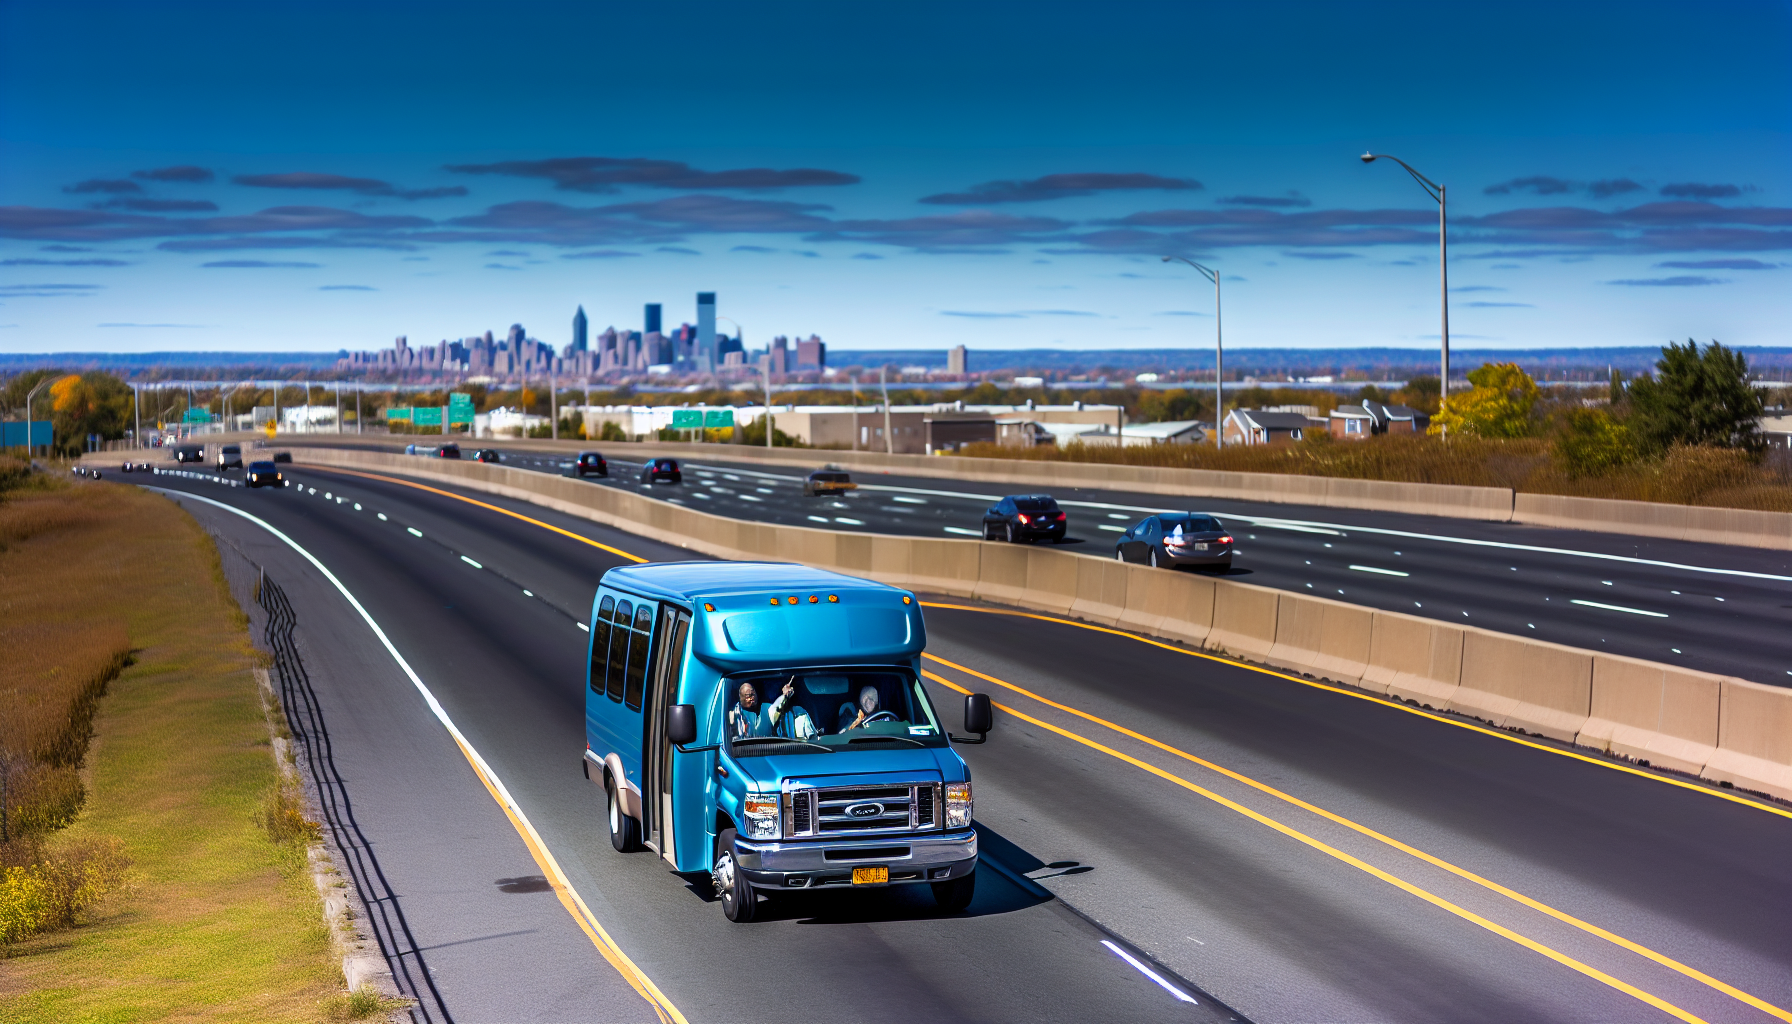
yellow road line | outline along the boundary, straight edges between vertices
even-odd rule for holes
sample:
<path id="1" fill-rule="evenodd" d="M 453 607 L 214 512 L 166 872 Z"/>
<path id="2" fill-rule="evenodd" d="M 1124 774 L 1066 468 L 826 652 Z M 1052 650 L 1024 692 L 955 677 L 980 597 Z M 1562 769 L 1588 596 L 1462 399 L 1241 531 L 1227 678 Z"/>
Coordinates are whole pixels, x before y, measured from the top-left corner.
<path id="1" fill-rule="evenodd" d="M 351 475 L 405 486 L 467 503 L 523 521 L 599 549 L 638 564 L 649 560 L 564 529 L 501 507 L 430 486 L 394 477 L 340 468 L 305 464 L 304 469 Z"/>
<path id="2" fill-rule="evenodd" d="M 501 807 L 553 888 L 559 900 L 600 953 L 653 1008 L 661 1021 L 671 1024 L 689 1024 L 685 1017 L 644 972 L 639 969 L 607 932 L 576 891 L 531 823 L 514 812 L 467 746 L 456 737 L 457 744 L 488 792 Z"/>
<path id="3" fill-rule="evenodd" d="M 923 654 L 925 658 L 1104 727 L 1191 762 L 1343 826 L 1595 936 L 1622 947 L 1751 1006 L 1792 1024 L 1792 1013 L 1666 955 L 1583 920 L 1347 818 L 1220 765 L 1110 721 L 1050 699 L 1009 682 L 931 654 Z"/>
<path id="4" fill-rule="evenodd" d="M 1202 786 L 1108 746 L 996 702 L 992 702 L 1000 709 L 1024 721 L 1121 760 L 1219 804 L 1397 887 L 1457 916 L 1691 1024 L 1704 1024 L 1701 1018 L 1652 994 L 1462 907 L 1328 844 Z M 925 677 L 962 693 L 970 691 L 932 672 L 922 671 Z"/>
<path id="5" fill-rule="evenodd" d="M 1792 811 L 1746 797 L 1637 768 L 1535 742 L 1519 735 L 1460 720 L 1382 697 L 1293 675 L 1226 657 L 1191 650 L 1126 631 L 1038 613 L 940 602 L 922 601 L 923 607 L 927 607 L 1033 619 L 1113 635 L 1182 655 L 1215 662 L 1361 700 L 1538 750 L 1735 803 L 1791 819 Z"/>

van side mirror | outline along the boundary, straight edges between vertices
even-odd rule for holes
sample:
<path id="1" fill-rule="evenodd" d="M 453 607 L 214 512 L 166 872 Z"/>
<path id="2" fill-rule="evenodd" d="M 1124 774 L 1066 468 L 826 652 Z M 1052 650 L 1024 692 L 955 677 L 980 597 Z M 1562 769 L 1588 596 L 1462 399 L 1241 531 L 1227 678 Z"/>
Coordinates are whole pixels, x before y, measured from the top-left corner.
<path id="1" fill-rule="evenodd" d="M 682 747 L 693 744 L 697 737 L 696 713 L 693 705 L 685 704 L 676 704 L 668 707 L 666 711 L 666 728 L 668 738 L 671 744 Z"/>
<path id="2" fill-rule="evenodd" d="M 953 735 L 950 739 L 963 743 L 983 743 L 987 738 L 987 733 L 993 728 L 993 714 L 990 699 L 986 694 L 975 693 L 965 696 L 964 727 L 967 733 L 977 733 L 977 739 Z"/>

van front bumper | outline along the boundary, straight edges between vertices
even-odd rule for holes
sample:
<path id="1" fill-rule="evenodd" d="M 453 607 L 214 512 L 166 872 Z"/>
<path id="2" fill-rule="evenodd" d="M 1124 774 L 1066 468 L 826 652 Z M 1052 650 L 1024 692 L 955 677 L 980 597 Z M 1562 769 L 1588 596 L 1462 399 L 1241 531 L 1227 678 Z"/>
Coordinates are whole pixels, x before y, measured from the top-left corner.
<path id="1" fill-rule="evenodd" d="M 783 842 L 736 839 L 735 860 L 737 869 L 756 887 L 782 889 L 852 887 L 852 868 L 883 865 L 889 869 L 889 885 L 942 881 L 963 877 L 976 869 L 978 850 L 976 831 L 966 829 L 942 834 L 897 836 L 830 842 Z"/>

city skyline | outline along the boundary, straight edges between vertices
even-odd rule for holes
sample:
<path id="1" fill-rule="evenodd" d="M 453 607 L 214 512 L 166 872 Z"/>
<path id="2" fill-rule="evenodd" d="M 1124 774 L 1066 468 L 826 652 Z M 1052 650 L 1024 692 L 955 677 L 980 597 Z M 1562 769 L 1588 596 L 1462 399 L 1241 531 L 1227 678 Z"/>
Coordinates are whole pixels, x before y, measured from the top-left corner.
<path id="1" fill-rule="evenodd" d="M 397 338 L 462 339 L 469 324 L 523 322 L 558 351 L 574 340 L 568 310 L 632 330 L 647 303 L 664 303 L 684 323 L 686 295 L 721 292 L 750 349 L 799 327 L 837 350 L 1210 347 L 1211 292 L 1157 258 L 1185 254 L 1222 270 L 1228 348 L 1434 347 L 1437 343 L 1436 206 L 1398 168 L 1355 159 L 1366 148 L 1399 155 L 1450 188 L 1452 340 L 1479 349 L 1645 345 L 1691 336 L 1742 346 L 1787 344 L 1791 92 L 1784 78 L 1792 26 L 1786 4 L 1740 3 L 1717 10 L 1651 5 L 1512 5 L 1499 20 L 1453 10 L 1425 31 L 1402 5 L 1282 5 L 1245 11 L 1141 5 L 1100 21 L 1050 6 L 1023 20 L 997 6 L 962 12 L 951 40 L 912 23 L 794 4 L 673 19 L 656 12 L 522 8 L 496 26 L 455 4 L 426 26 L 399 7 L 271 6 L 218 16 L 207 6 L 0 5 L 0 351 L 373 350 Z M 734 72 L 708 65 L 607 73 L 601 60 L 568 59 L 579 38 L 663 38 L 675 30 L 696 53 L 740 48 Z M 441 58 L 467 51 L 527 53 L 527 75 L 456 75 Z M 1141 39 L 1189 38 L 1195 63 L 1165 67 Z M 1722 45 L 1734 57 L 1697 73 L 1659 70 Z M 291 44 L 268 50 L 250 41 L 283 31 Z M 317 68 L 353 69 L 353 85 Z"/>

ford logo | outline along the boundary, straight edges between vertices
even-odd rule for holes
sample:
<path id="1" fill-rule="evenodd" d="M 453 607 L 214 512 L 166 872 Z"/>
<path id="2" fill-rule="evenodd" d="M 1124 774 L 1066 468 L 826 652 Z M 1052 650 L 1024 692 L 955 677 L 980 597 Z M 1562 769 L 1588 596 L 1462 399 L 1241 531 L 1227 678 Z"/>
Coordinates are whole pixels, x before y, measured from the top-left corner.
<path id="1" fill-rule="evenodd" d="M 845 809 L 845 814 L 854 818 L 870 818 L 880 816 L 884 813 L 885 807 L 880 803 L 866 802 L 849 805 Z"/>

